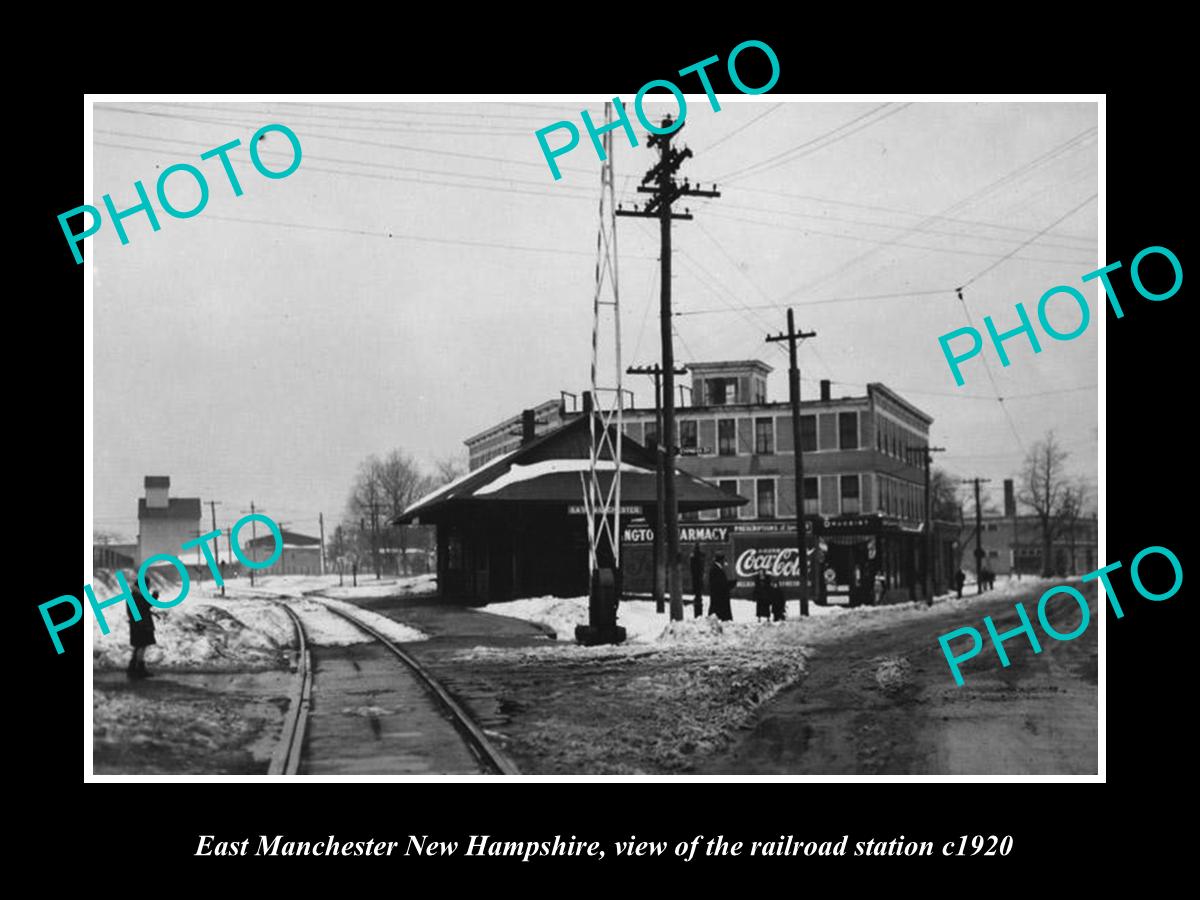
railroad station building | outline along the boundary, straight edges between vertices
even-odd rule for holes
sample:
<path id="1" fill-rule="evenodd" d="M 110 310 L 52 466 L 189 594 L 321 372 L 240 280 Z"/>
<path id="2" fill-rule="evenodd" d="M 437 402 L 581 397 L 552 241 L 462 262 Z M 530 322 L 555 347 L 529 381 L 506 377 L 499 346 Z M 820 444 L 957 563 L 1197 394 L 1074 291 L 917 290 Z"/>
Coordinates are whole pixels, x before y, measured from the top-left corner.
<path id="1" fill-rule="evenodd" d="M 484 603 L 541 595 L 580 596 L 589 592 L 589 545 L 583 488 L 589 475 L 591 438 L 587 415 L 565 414 L 563 423 L 538 435 L 532 408 L 516 418 L 522 429 L 515 447 L 482 463 L 467 474 L 412 504 L 393 524 L 437 525 L 437 571 L 440 594 L 447 598 Z M 621 455 L 621 506 L 623 516 L 641 518 L 656 499 L 656 461 L 654 453 L 623 436 Z M 747 502 L 745 498 L 733 497 L 700 478 L 679 469 L 677 480 L 679 507 L 694 513 Z M 602 494 L 609 490 L 616 464 L 609 460 L 599 473 Z M 612 560 L 601 559 L 600 566 L 612 566 Z"/>
<path id="2" fill-rule="evenodd" d="M 810 569 L 820 568 L 824 594 L 848 599 L 854 591 L 868 590 L 878 576 L 886 602 L 923 596 L 925 555 L 923 447 L 928 446 L 931 417 L 882 383 L 869 383 L 864 395 L 832 397 L 831 382 L 821 381 L 818 397 L 801 400 L 801 422 L 804 474 L 804 516 Z M 754 571 L 772 571 L 789 597 L 798 594 L 798 562 L 791 402 L 769 400 L 767 380 L 772 368 L 759 360 L 688 363 L 691 384 L 683 384 L 676 410 L 679 469 L 713 484 L 739 501 L 722 507 L 680 508 L 680 539 L 685 558 L 697 542 L 709 561 L 717 550 L 724 552 L 739 583 L 737 594 L 749 593 Z M 623 527 L 622 567 L 626 592 L 649 593 L 653 581 L 653 495 L 640 518 L 633 518 Z M 494 452 L 520 442 L 517 416 L 465 441 L 473 468 Z M 957 562 L 958 526 L 935 525 L 933 572 L 936 590 L 949 584 Z M 659 431 L 658 415 L 652 406 L 624 410 L 624 433 L 642 447 L 656 447 Z M 529 411 L 537 421 L 568 422 L 580 416 L 551 399 Z"/>

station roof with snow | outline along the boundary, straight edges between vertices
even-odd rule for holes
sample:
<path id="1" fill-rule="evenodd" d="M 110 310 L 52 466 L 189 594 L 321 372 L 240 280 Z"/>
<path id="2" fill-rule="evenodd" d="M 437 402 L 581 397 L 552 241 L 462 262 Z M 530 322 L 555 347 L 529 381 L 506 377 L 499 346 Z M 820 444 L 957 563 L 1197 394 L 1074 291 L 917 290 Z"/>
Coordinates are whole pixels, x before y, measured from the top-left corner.
<path id="1" fill-rule="evenodd" d="M 409 524 L 434 516 L 452 506 L 506 502 L 583 504 L 583 485 L 589 477 L 591 441 L 587 415 L 582 415 L 554 430 L 538 436 L 519 448 L 495 459 L 418 500 L 394 520 L 394 524 Z M 621 505 L 654 505 L 657 496 L 654 452 L 622 434 L 621 459 Z M 676 492 L 679 509 L 689 511 L 743 505 L 749 499 L 722 490 L 714 484 L 676 468 Z M 602 492 L 608 492 L 615 469 L 614 460 L 601 460 L 598 464 Z"/>

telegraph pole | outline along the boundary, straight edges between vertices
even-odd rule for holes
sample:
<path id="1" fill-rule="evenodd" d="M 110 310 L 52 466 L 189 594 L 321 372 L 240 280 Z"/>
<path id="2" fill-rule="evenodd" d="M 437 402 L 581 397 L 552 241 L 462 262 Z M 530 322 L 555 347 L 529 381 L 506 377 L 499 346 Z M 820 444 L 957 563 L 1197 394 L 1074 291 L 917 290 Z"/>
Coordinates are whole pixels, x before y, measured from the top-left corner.
<path id="1" fill-rule="evenodd" d="M 796 332 L 793 309 L 789 308 L 787 316 L 788 332 L 766 337 L 767 342 L 787 341 L 789 346 L 789 380 L 794 452 L 794 469 L 797 543 L 799 558 L 799 599 L 801 616 L 809 615 L 807 584 L 807 554 L 805 530 L 804 487 L 800 402 L 800 377 L 797 359 L 797 340 L 816 336 L 816 331 Z"/>
<path id="2" fill-rule="evenodd" d="M 933 538 L 931 496 L 931 470 L 932 454 L 936 452 L 945 452 L 946 448 L 926 446 L 913 448 L 922 453 L 924 466 L 925 536 L 925 573 L 924 584 L 926 596 L 926 605 L 931 607 L 933 600 L 933 584 L 935 580 L 932 576 L 935 543 Z"/>
<path id="3" fill-rule="evenodd" d="M 256 536 L 256 519 L 252 519 L 252 539 L 251 546 L 257 551 Z M 254 585 L 254 568 L 248 567 L 250 571 L 250 582 L 252 588 Z M 251 515 L 255 515 L 255 506 L 254 501 L 250 501 L 250 511 Z M 253 558 L 256 563 L 258 558 Z"/>
<path id="4" fill-rule="evenodd" d="M 320 555 L 320 573 L 323 577 L 326 573 L 326 562 L 325 535 L 323 519 L 323 512 L 319 512 Z"/>
<path id="5" fill-rule="evenodd" d="M 961 483 L 974 484 L 974 491 L 976 515 L 976 545 L 975 554 L 977 585 L 977 595 L 983 593 L 980 581 L 980 575 L 984 553 L 981 546 L 982 521 L 981 514 L 980 483 L 990 482 L 991 479 L 976 477 L 972 479 L 963 479 Z"/>
<path id="6" fill-rule="evenodd" d="M 694 189 L 686 179 L 681 186 L 674 181 L 674 174 L 686 159 L 693 155 L 689 147 L 679 150 L 671 148 L 671 137 L 684 127 L 667 116 L 661 122 L 662 133 L 651 134 L 647 142 L 649 148 L 659 147 L 660 161 L 645 174 L 637 192 L 654 195 L 642 206 L 629 211 L 618 208 L 615 215 L 659 218 L 661 251 L 660 257 L 661 277 L 660 313 L 663 427 L 660 441 L 664 448 L 664 494 L 667 568 L 670 597 L 670 620 L 683 620 L 683 608 L 679 546 L 678 511 L 675 478 L 675 368 L 672 335 L 671 287 L 671 219 L 693 219 L 687 208 L 682 214 L 672 212 L 672 203 L 683 196 L 720 197 L 714 186 L 712 190 Z"/>
<path id="7" fill-rule="evenodd" d="M 217 529 L 215 511 L 215 506 L 219 504 L 219 501 L 210 500 L 209 502 L 211 513 L 212 530 L 216 531 Z M 219 551 L 219 540 L 216 547 L 217 564 L 220 564 Z"/>
<path id="8" fill-rule="evenodd" d="M 654 575 L 653 592 L 657 613 L 665 613 L 666 571 L 666 556 L 664 552 L 665 524 L 665 493 L 664 462 L 662 442 L 663 425 L 661 383 L 662 368 L 656 364 L 652 366 L 631 366 L 625 370 L 627 374 L 647 374 L 653 377 L 655 393 L 655 405 L 657 437 L 654 449 L 656 461 L 656 514 L 654 530 L 653 549 Z M 675 369 L 675 374 L 686 374 L 687 368 L 680 367 Z"/>
<path id="9" fill-rule="evenodd" d="M 215 511 L 215 506 L 220 504 L 220 501 L 209 500 L 211 515 L 212 531 L 217 531 Z M 215 544 L 216 558 L 218 569 L 220 572 L 219 534 Z M 222 578 L 222 583 L 220 588 L 221 596 L 225 596 L 225 586 Z M 232 551 L 230 548 L 230 561 L 233 562 Z"/>
<path id="10" fill-rule="evenodd" d="M 372 500 L 370 504 L 371 520 L 372 548 L 373 565 L 376 579 L 380 581 L 380 569 L 378 539 L 378 501 Z"/>

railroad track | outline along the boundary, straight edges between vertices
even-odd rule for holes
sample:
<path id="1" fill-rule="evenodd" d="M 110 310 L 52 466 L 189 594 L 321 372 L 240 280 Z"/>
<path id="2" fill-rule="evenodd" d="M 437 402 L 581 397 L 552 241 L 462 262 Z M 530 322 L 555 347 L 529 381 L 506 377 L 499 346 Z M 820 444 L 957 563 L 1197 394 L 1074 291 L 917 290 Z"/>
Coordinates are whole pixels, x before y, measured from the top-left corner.
<path id="1" fill-rule="evenodd" d="M 297 678 L 290 698 L 281 738 L 272 757 L 268 770 L 268 775 L 295 775 L 298 771 L 311 702 L 312 686 L 312 667 L 306 632 L 299 616 L 288 604 L 279 602 L 278 605 L 282 607 L 292 621 L 295 632 L 298 652 L 297 665 Z"/>
<path id="2" fill-rule="evenodd" d="M 447 720 L 452 724 L 484 772 L 502 775 L 516 775 L 520 772 L 513 763 L 491 743 L 481 729 L 439 681 L 435 678 L 413 657 L 376 629 L 353 615 L 326 603 L 325 608 L 371 637 L 395 656 L 413 673 Z M 311 705 L 312 669 L 306 634 L 300 617 L 288 604 L 277 601 L 291 618 L 296 631 L 300 662 L 297 668 L 297 678 L 281 738 L 271 762 L 268 774 L 293 775 L 298 773 L 308 715 Z M 308 597 L 321 602 L 318 596 Z"/>

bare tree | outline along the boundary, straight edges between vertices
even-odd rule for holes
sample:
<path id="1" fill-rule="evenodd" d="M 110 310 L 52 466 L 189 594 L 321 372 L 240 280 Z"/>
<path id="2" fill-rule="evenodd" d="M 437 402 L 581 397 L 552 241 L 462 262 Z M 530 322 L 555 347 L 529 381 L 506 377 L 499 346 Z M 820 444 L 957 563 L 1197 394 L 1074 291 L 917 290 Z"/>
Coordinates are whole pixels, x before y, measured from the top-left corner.
<path id="1" fill-rule="evenodd" d="M 398 553 L 397 573 L 409 574 L 408 558 L 410 527 L 390 524 L 398 517 L 416 500 L 426 493 L 429 479 L 420 470 L 414 460 L 401 450 L 393 450 L 382 462 L 379 469 L 380 483 L 384 503 L 383 507 L 388 525 L 387 533 L 395 537 L 395 547 Z"/>
<path id="2" fill-rule="evenodd" d="M 1090 485 L 1082 479 L 1077 479 L 1065 488 L 1059 517 L 1061 533 L 1065 534 L 1068 542 L 1069 558 L 1069 568 L 1067 574 L 1077 573 L 1076 556 L 1076 546 L 1078 538 L 1078 527 L 1080 520 L 1084 518 L 1090 497 Z"/>
<path id="3" fill-rule="evenodd" d="M 459 456 L 448 456 L 436 460 L 434 464 L 434 472 L 432 479 L 431 489 L 450 483 L 465 474 L 468 470 L 467 462 Z"/>
<path id="4" fill-rule="evenodd" d="M 372 455 L 361 463 L 353 484 L 347 507 L 351 522 L 358 522 L 360 533 L 365 533 L 369 540 L 369 546 L 376 578 L 380 577 L 378 529 L 379 516 L 383 508 L 385 497 L 382 474 L 383 465 L 377 456 Z"/>
<path id="5" fill-rule="evenodd" d="M 1062 528 L 1064 503 L 1068 501 L 1070 485 L 1065 467 L 1069 454 L 1058 443 L 1052 430 L 1029 449 L 1020 474 L 1017 501 L 1033 510 L 1039 522 L 1042 546 L 1042 576 L 1046 577 L 1053 574 L 1052 548 L 1054 540 Z"/>

